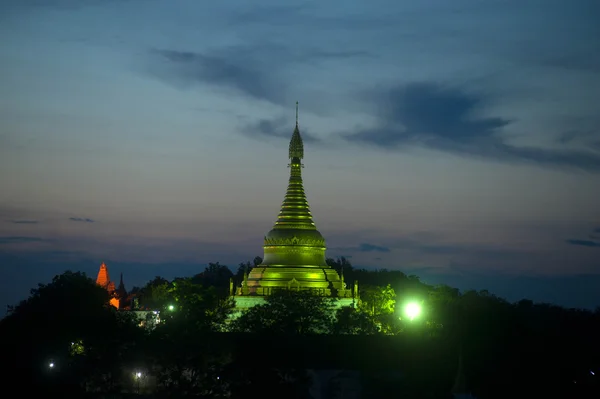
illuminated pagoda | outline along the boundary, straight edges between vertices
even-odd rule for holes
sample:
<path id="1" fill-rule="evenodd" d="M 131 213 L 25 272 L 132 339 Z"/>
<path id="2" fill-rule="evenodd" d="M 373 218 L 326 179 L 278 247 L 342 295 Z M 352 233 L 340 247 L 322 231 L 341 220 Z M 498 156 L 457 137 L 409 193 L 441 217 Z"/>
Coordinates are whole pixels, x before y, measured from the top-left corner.
<path id="1" fill-rule="evenodd" d="M 98 285 L 104 288 L 110 293 L 112 294 L 115 290 L 115 284 L 114 282 L 110 280 L 108 269 L 105 263 L 103 262 L 102 262 L 97 276 L 96 283 Z"/>
<path id="2" fill-rule="evenodd" d="M 245 273 L 243 283 L 233 293 L 233 284 L 230 289 L 239 310 L 264 302 L 264 297 L 279 289 L 309 290 L 318 295 L 340 298 L 339 305 L 351 305 L 357 288 L 353 290 L 347 289 L 343 279 L 336 270 L 327 265 L 325 253 L 326 249 L 325 240 L 316 227 L 311 214 L 303 186 L 302 175 L 304 148 L 298 124 L 298 103 L 296 103 L 296 123 L 289 146 L 290 176 L 287 191 L 276 222 L 264 238 L 264 255 L 262 263 L 252 269 L 249 273 Z"/>
<path id="3" fill-rule="evenodd" d="M 120 278 L 120 282 L 118 288 L 116 288 L 115 283 L 112 281 L 110 279 L 108 268 L 104 262 L 102 262 L 96 280 L 96 284 L 107 290 L 110 296 L 110 305 L 111 305 L 118 309 L 122 309 L 125 308 L 124 304 L 130 300 L 130 299 L 124 285 L 122 272 Z"/>

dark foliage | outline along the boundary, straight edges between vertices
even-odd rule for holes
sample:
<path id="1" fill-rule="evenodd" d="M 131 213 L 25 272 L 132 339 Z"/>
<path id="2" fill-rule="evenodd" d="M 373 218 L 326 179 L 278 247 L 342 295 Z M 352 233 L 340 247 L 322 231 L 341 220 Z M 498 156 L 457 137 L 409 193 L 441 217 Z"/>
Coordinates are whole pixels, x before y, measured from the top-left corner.
<path id="1" fill-rule="evenodd" d="M 600 359 L 600 313 L 523 301 L 512 304 L 485 291 L 461 291 L 447 286 L 429 286 L 416 277 L 388 270 L 370 271 L 353 268 L 345 258 L 327 262 L 342 273 L 351 287 L 356 278 L 360 284 L 361 300 L 356 307 L 337 308 L 335 300 L 310 295 L 306 292 L 280 291 L 267 298 L 266 304 L 254 307 L 232 322 L 233 301 L 227 297 L 230 278 L 237 279 L 262 261 L 257 259 L 242 265 L 235 277 L 228 268 L 216 262 L 194 277 L 170 281 L 157 277 L 139 290 L 141 306 L 160 312 L 160 322 L 152 329 L 139 328 L 141 315 L 117 311 L 108 305 L 108 293 L 83 274 L 68 272 L 54 278 L 50 284 L 40 285 L 0 323 L 0 351 L 10 364 L 1 376 L 6 385 L 19 380 L 20 396 L 51 395 L 82 398 L 84 394 L 146 393 L 166 397 L 218 397 L 308 398 L 317 374 L 314 370 L 359 370 L 363 397 L 375 398 L 402 397 L 446 398 L 453 392 L 472 392 L 477 398 L 550 398 L 599 397 Z M 402 308 L 409 300 L 421 303 L 423 314 L 411 321 L 402 316 Z M 331 394 L 341 387 L 342 374 L 320 389 Z"/>

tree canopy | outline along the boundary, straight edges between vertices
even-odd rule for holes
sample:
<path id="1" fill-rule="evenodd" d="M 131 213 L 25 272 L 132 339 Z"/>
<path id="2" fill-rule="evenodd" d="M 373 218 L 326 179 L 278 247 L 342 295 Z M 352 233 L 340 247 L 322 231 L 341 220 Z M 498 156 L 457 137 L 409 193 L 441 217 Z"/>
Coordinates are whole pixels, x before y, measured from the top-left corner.
<path id="1" fill-rule="evenodd" d="M 133 392 L 159 392 L 165 395 L 223 397 L 264 392 L 268 384 L 274 396 L 307 397 L 311 378 L 306 372 L 307 363 L 325 361 L 329 366 L 363 368 L 365 391 L 372 397 L 386 397 L 391 390 L 406 396 L 438 397 L 456 384 L 482 398 L 511 397 L 515 392 L 532 397 L 569 397 L 598 392 L 597 372 L 600 377 L 600 350 L 596 341 L 600 333 L 600 312 L 565 308 L 523 300 L 513 304 L 486 291 L 462 291 L 445 285 L 433 286 L 398 271 L 356 269 L 347 259 L 327 260 L 351 284 L 357 279 L 360 283 L 360 296 L 353 306 L 340 307 L 335 299 L 315 296 L 306 291 L 281 290 L 266 298 L 264 304 L 255 306 L 235 317 L 234 302 L 228 295 L 229 281 L 262 262 L 258 259 L 241 265 L 236 276 L 224 264 L 212 263 L 197 275 L 169 281 L 158 276 L 137 291 L 141 313 L 118 311 L 108 304 L 108 292 L 82 273 L 66 272 L 32 290 L 30 297 L 15 306 L 10 314 L 0 321 L 1 352 L 15 363 L 3 377 L 24 382 L 22 391 L 67 394 Z M 387 367 L 401 367 L 404 378 L 385 380 L 371 368 L 373 358 Z M 419 316 L 407 317 L 405 310 L 408 303 L 420 308 Z M 256 358 L 280 359 L 283 363 L 267 367 Z M 153 328 L 140 328 L 142 319 L 150 317 L 157 320 Z M 288 357 L 295 352 L 296 366 Z M 350 361 L 353 356 L 364 362 Z"/>

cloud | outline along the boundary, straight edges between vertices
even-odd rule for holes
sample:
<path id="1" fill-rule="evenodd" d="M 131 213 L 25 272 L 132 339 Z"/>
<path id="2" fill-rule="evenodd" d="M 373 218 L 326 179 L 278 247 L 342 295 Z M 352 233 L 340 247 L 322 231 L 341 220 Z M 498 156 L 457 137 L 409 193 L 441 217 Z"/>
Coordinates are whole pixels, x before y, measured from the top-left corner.
<path id="1" fill-rule="evenodd" d="M 570 239 L 565 241 L 568 242 L 566 243 L 573 245 L 583 246 L 588 247 L 600 247 L 600 242 L 593 241 L 589 240 Z"/>
<path id="2" fill-rule="evenodd" d="M 560 144 L 567 145 L 578 145 L 592 151 L 596 151 L 600 152 L 600 131 L 598 127 L 600 124 L 600 118 L 580 118 L 577 120 L 569 121 L 573 124 L 583 126 L 585 127 L 582 129 L 571 129 L 559 135 L 556 141 Z"/>
<path id="3" fill-rule="evenodd" d="M 594 172 L 600 172 L 600 155 L 590 152 L 563 149 L 557 150 L 532 147 L 520 147 L 509 144 L 501 135 L 501 131 L 512 122 L 508 119 L 497 117 L 484 117 L 477 114 L 485 110 L 485 98 L 456 88 L 445 87 L 432 82 L 420 82 L 380 90 L 371 95 L 379 122 L 379 126 L 350 133 L 343 133 L 342 137 L 351 142 L 371 145 L 378 148 L 395 150 L 415 145 L 465 156 L 482 158 L 506 162 L 530 163 L 545 166 L 581 169 Z"/>
<path id="4" fill-rule="evenodd" d="M 293 126 L 289 124 L 289 118 L 285 118 L 268 119 L 261 119 L 254 123 L 244 126 L 240 131 L 248 136 L 257 138 L 262 137 L 271 137 L 280 138 L 288 140 L 290 139 L 293 131 Z M 303 141 L 314 143 L 321 141 L 305 129 L 301 129 L 301 134 Z"/>
<path id="5" fill-rule="evenodd" d="M 274 82 L 270 79 L 268 74 L 253 66 L 251 62 L 245 64 L 236 62 L 234 58 L 223 55 L 167 50 L 154 50 L 153 52 L 170 63 L 170 68 L 164 71 L 163 77 L 169 80 L 175 79 L 179 82 L 189 85 L 196 83 L 206 83 L 235 89 L 250 97 L 278 104 L 282 101 L 280 89 L 275 86 Z"/>
<path id="6" fill-rule="evenodd" d="M 350 247 L 330 248 L 330 250 L 337 251 L 360 252 L 380 252 L 385 253 L 390 252 L 390 248 L 367 243 L 362 243 L 355 247 Z M 351 258 L 351 256 L 344 255 L 345 258 Z"/>
<path id="7" fill-rule="evenodd" d="M 36 220 L 12 220 L 11 223 L 16 224 L 39 224 L 40 222 Z"/>
<path id="8" fill-rule="evenodd" d="M 35 237 L 13 236 L 6 236 L 4 237 L 0 237 L 0 244 L 6 244 L 21 243 L 38 242 L 43 241 L 43 239 L 39 237 Z"/>
<path id="9" fill-rule="evenodd" d="M 183 51 L 164 49 L 155 49 L 150 52 L 152 56 L 150 71 L 154 76 L 183 88 L 187 88 L 199 83 L 233 89 L 253 99 L 265 101 L 278 105 L 286 104 L 286 92 L 288 88 L 288 81 L 283 75 L 289 65 L 312 64 L 333 59 L 342 59 L 370 56 L 368 52 L 357 50 L 328 50 L 316 47 L 290 47 L 265 43 L 258 45 L 231 46 L 203 52 Z M 158 59 L 167 63 L 155 63 Z"/>
<path id="10" fill-rule="evenodd" d="M 512 249 L 476 244 L 453 244 L 439 243 L 435 237 L 424 239 L 405 237 L 394 242 L 390 247 L 394 250 L 410 252 L 423 255 L 442 255 L 454 257 L 465 257 L 481 259 L 493 259 L 497 261 L 507 262 L 519 260 L 530 255 L 528 252 Z"/>
<path id="11" fill-rule="evenodd" d="M 76 222 L 81 222 L 92 223 L 96 222 L 94 220 L 87 218 L 74 217 L 70 217 L 69 220 Z"/>
<path id="12" fill-rule="evenodd" d="M 596 234 L 600 233 L 600 227 L 592 230 L 592 233 L 588 235 L 589 240 L 585 239 L 569 239 L 565 240 L 565 242 L 571 245 L 581 246 L 588 247 L 600 247 L 600 237 L 596 236 Z"/>
<path id="13" fill-rule="evenodd" d="M 388 247 L 380 246 L 375 245 L 366 243 L 361 243 L 358 248 L 359 253 L 360 252 L 390 252 L 390 250 Z"/>

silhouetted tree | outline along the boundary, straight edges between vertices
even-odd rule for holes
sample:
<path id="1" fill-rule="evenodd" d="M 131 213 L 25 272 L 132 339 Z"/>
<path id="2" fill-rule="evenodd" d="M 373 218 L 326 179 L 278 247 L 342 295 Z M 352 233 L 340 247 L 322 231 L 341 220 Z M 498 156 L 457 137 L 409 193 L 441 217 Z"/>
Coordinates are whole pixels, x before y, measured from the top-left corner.
<path id="1" fill-rule="evenodd" d="M 19 389 L 21 393 L 36 388 L 46 391 L 55 389 L 64 394 L 74 390 L 83 390 L 99 375 L 104 376 L 107 382 L 101 389 L 107 390 L 116 389 L 120 384 L 120 367 L 126 356 L 127 349 L 140 340 L 143 333 L 132 319 L 121 314 L 108 303 L 108 292 L 83 274 L 68 271 L 55 277 L 50 284 L 41 284 L 31 291 L 31 297 L 17 305 L 11 314 L 0 322 L 2 352 L 4 359 L 11 359 L 11 366 L 4 369 L 3 377 L 13 378 L 21 382 Z M 107 353 L 112 355 L 108 362 Z"/>
<path id="2" fill-rule="evenodd" d="M 171 284 L 170 293 L 173 298 L 173 304 L 161 309 L 161 322 L 151 334 L 149 341 L 149 349 L 152 353 L 154 367 L 153 371 L 160 383 L 161 390 L 177 395 L 202 395 L 216 398 L 223 387 L 217 377 L 219 372 L 229 360 L 226 349 L 203 337 L 208 334 L 224 330 L 228 318 L 234 306 L 231 298 L 223 299 L 214 287 L 205 287 L 189 279 L 177 279 Z"/>
<path id="3" fill-rule="evenodd" d="M 169 281 L 157 275 L 153 280 L 149 281 L 145 286 L 140 289 L 139 296 L 140 305 L 142 308 L 153 309 L 159 309 L 166 306 L 173 299 L 169 292 L 171 286 Z"/>
<path id="4" fill-rule="evenodd" d="M 307 291 L 280 290 L 265 298 L 267 304 L 257 305 L 244 312 L 241 316 L 231 323 L 231 330 L 241 332 L 288 334 L 320 334 L 332 332 L 334 309 L 334 299 L 314 295 Z"/>
<path id="5" fill-rule="evenodd" d="M 214 263 L 209 263 L 203 272 L 194 276 L 192 279 L 194 283 L 202 285 L 206 287 L 214 287 L 219 295 L 223 297 L 229 295 L 229 287 L 230 279 L 234 276 L 230 269 L 226 265 L 222 265 L 218 262 Z"/>
<path id="6" fill-rule="evenodd" d="M 334 335 L 335 334 L 366 335 L 371 335 L 379 333 L 379 328 L 377 324 L 369 314 L 353 307 L 345 306 L 337 310 L 333 330 Z"/>

